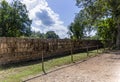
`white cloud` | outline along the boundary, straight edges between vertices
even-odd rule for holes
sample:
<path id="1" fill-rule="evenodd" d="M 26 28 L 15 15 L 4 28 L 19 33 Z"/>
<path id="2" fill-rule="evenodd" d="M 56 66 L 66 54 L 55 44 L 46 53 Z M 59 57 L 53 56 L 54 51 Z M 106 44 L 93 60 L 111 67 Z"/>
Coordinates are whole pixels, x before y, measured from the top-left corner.
<path id="1" fill-rule="evenodd" d="M 63 24 L 65 23 L 62 21 L 61 22 L 59 15 L 56 13 L 49 7 L 47 2 L 45 1 L 47 0 L 22 0 L 23 3 L 26 4 L 27 7 L 29 11 L 29 15 L 30 19 L 31 19 L 33 20 L 32 27 L 33 30 L 38 31 L 44 32 L 44 33 L 50 30 L 52 30 L 56 32 L 61 38 L 67 37 L 67 26 L 66 28 Z"/>

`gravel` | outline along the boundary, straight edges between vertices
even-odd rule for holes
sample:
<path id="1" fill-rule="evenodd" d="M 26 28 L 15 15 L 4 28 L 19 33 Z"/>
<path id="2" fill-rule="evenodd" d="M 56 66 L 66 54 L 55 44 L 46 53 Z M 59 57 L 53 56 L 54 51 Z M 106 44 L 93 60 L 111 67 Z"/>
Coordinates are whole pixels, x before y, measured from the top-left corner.
<path id="1" fill-rule="evenodd" d="M 115 51 L 117 52 L 113 52 L 102 54 L 98 56 L 91 58 L 86 61 L 82 62 L 81 61 L 67 65 L 66 65 L 59 67 L 56 68 L 49 72 L 45 75 L 41 75 L 41 74 L 35 76 L 31 78 L 30 78 L 26 81 L 24 82 L 120 82 L 120 51 Z"/>

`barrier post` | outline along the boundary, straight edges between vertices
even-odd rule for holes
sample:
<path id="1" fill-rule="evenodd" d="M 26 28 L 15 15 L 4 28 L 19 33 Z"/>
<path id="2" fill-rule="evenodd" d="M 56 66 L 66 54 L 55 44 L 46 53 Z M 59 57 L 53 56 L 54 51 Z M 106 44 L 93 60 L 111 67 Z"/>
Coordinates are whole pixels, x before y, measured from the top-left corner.
<path id="1" fill-rule="evenodd" d="M 46 74 L 45 70 L 44 61 L 44 55 L 45 49 L 44 51 L 45 47 L 44 49 L 44 43 L 43 45 L 42 56 L 42 70 L 44 74 Z"/>
<path id="2" fill-rule="evenodd" d="M 70 49 L 71 53 L 71 61 L 74 62 L 73 58 L 73 54 L 72 43 L 72 39 L 71 41 L 71 51 Z"/>
<path id="3" fill-rule="evenodd" d="M 105 52 L 105 46 L 104 44 L 104 48 L 103 52 Z"/>
<path id="4" fill-rule="evenodd" d="M 98 48 L 99 48 L 97 44 L 97 54 L 98 52 Z"/>
<path id="5" fill-rule="evenodd" d="M 87 56 L 89 56 L 89 50 L 87 45 Z"/>

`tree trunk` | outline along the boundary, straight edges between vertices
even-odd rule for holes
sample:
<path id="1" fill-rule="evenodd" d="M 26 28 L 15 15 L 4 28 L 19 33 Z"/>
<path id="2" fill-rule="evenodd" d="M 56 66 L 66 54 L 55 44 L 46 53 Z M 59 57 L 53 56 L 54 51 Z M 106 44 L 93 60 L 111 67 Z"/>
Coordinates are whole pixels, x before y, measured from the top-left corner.
<path id="1" fill-rule="evenodd" d="M 118 24 L 117 27 L 118 31 L 117 29 L 117 33 L 116 44 L 116 48 L 119 49 L 120 49 L 120 24 Z"/>

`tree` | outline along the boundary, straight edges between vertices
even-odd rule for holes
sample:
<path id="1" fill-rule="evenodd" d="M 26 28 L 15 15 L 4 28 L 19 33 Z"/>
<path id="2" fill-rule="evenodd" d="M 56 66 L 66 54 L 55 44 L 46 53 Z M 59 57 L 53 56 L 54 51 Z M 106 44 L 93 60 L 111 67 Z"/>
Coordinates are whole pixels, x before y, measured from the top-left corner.
<path id="1" fill-rule="evenodd" d="M 0 3 L 0 29 L 1 33 L 0 36 L 9 37 L 15 37 L 26 36 L 30 36 L 31 34 L 31 25 L 32 21 L 30 20 L 28 16 L 28 12 L 25 5 L 23 4 L 19 1 L 18 0 L 14 1 L 10 4 L 4 0 Z"/>
<path id="2" fill-rule="evenodd" d="M 59 39 L 59 36 L 53 31 L 48 31 L 45 35 L 46 38 L 49 39 Z"/>
<path id="3" fill-rule="evenodd" d="M 101 40 L 111 40 L 111 42 L 115 44 L 116 40 L 117 30 L 114 26 L 115 26 L 113 19 L 109 18 L 107 18 L 107 19 L 99 21 L 99 24 L 97 24 L 98 30 L 98 35 L 99 35 Z"/>
<path id="4" fill-rule="evenodd" d="M 92 24 L 94 23 L 95 25 L 96 21 L 103 20 L 111 18 L 112 19 L 114 23 L 113 26 L 114 24 L 113 30 L 115 30 L 117 29 L 117 32 L 115 33 L 113 32 L 114 37 L 113 35 L 114 38 L 115 35 L 114 34 L 117 34 L 117 37 L 114 39 L 116 39 L 116 43 L 115 43 L 118 49 L 120 49 L 120 0 L 75 0 L 77 1 L 77 5 L 78 7 L 82 7 L 82 9 L 84 9 L 87 13 L 88 18 Z M 110 21 L 107 21 L 108 24 Z M 109 27 L 107 26 L 108 27 L 103 27 L 105 28 Z M 112 27 L 108 28 L 111 29 L 111 28 Z M 107 33 L 106 31 L 105 35 Z M 108 30 L 111 31 L 112 31 L 112 30 Z"/>
<path id="5" fill-rule="evenodd" d="M 45 33 L 41 33 L 40 31 L 36 32 L 34 32 L 36 31 L 32 32 L 31 37 L 35 38 L 46 39 L 59 39 L 59 36 L 53 31 L 49 31 Z"/>
<path id="6" fill-rule="evenodd" d="M 45 34 L 40 32 L 41 31 L 35 32 L 36 31 L 32 32 L 31 37 L 44 39 L 45 38 Z"/>
<path id="7" fill-rule="evenodd" d="M 71 38 L 76 39 L 81 39 L 87 36 L 87 33 L 91 31 L 92 29 L 93 28 L 89 25 L 86 15 L 85 17 L 86 12 L 84 10 L 80 10 L 80 12 L 76 14 L 74 21 L 74 22 L 71 23 L 69 27 L 69 33 L 71 37 Z M 89 29 L 89 27 L 90 27 L 90 28 Z"/>
<path id="8" fill-rule="evenodd" d="M 4 0 L 3 0 L 0 5 L 0 36 L 7 36 L 7 33 L 9 29 L 9 25 L 8 27 L 9 23 L 7 23 L 11 20 L 8 19 L 11 8 L 8 3 Z"/>

